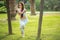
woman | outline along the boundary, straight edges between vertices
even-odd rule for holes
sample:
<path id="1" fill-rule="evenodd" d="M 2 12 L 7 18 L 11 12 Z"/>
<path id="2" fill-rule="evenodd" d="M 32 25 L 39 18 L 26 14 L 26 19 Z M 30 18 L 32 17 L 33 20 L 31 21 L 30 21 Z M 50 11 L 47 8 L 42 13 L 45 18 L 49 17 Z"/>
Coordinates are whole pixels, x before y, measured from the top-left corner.
<path id="1" fill-rule="evenodd" d="M 24 7 L 24 3 L 23 2 L 19 2 L 18 4 L 18 8 L 17 11 L 20 17 L 20 26 L 22 37 L 24 37 L 24 27 L 28 21 L 26 14 L 26 9 Z"/>

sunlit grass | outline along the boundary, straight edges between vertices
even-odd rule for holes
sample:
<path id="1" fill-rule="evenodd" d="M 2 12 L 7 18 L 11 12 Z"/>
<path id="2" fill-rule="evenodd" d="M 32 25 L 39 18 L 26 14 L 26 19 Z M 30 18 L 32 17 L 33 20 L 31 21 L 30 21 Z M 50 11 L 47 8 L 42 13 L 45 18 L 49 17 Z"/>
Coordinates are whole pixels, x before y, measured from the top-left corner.
<path id="1" fill-rule="evenodd" d="M 33 16 L 32 16 L 29 14 L 27 14 L 29 21 L 25 27 L 25 37 L 23 38 L 21 38 L 21 34 L 19 22 L 19 16 L 17 14 L 16 19 L 17 20 L 12 21 L 12 28 L 13 34 L 12 35 L 8 35 L 8 24 L 7 20 L 4 19 L 7 19 L 7 15 L 5 14 L 0 14 L 0 40 L 35 40 L 37 36 L 38 25 L 39 15 Z M 58 15 L 54 15 L 50 16 L 44 15 L 43 18 L 42 28 L 41 33 L 42 31 L 41 38 L 43 40 L 60 40 L 60 16 Z"/>

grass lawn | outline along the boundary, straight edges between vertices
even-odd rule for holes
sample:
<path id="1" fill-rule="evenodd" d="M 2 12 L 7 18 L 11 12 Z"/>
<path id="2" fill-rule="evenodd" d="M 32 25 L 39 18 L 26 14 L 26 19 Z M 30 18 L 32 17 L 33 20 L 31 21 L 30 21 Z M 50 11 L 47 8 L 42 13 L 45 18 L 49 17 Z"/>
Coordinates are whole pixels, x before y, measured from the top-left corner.
<path id="1" fill-rule="evenodd" d="M 25 27 L 25 37 L 23 38 L 21 37 L 21 33 L 20 29 L 19 25 L 20 27 L 19 22 L 19 16 L 17 14 L 16 19 L 18 20 L 12 21 L 12 26 L 13 34 L 12 35 L 8 35 L 8 24 L 7 20 L 4 19 L 7 19 L 7 15 L 5 14 L 0 14 L 0 40 L 35 40 L 37 36 L 38 25 L 39 15 L 33 16 L 32 17 L 29 13 L 28 15 L 27 13 L 29 21 Z M 43 21 L 41 35 L 41 39 L 44 40 L 60 40 L 60 14 L 56 14 L 52 15 L 53 14 L 48 14 L 43 16 Z"/>

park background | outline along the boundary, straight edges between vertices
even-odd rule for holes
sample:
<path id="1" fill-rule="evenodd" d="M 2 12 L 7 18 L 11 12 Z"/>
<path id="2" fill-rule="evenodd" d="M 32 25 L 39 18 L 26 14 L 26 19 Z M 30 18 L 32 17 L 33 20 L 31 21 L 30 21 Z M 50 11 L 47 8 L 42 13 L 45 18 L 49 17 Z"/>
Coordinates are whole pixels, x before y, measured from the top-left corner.
<path id="1" fill-rule="evenodd" d="M 8 22 L 7 18 L 8 20 L 7 11 L 6 4 L 6 0 L 1 0 L 0 3 L 0 40 L 36 40 L 37 36 L 38 29 L 39 19 L 40 3 L 40 0 L 29 0 L 31 1 L 27 0 L 23 1 L 25 2 L 25 7 L 27 10 L 27 14 L 29 21 L 26 26 L 25 29 L 25 38 L 21 38 L 21 33 L 19 27 L 19 16 L 16 14 L 18 13 L 12 14 L 11 13 L 12 17 L 11 15 L 12 19 L 11 23 L 12 25 L 12 30 L 13 34 L 11 35 L 9 35 L 8 30 Z M 44 5 L 43 18 L 42 22 L 41 35 L 41 39 L 44 40 L 60 40 L 60 0 L 44 0 Z M 13 6 L 16 6 L 19 1 L 20 0 L 16 0 L 14 4 L 16 4 Z M 29 8 L 32 7 L 32 10 Z M 10 12 L 15 13 L 13 11 Z M 11 4 L 13 5 L 12 2 Z M 11 7 L 13 8 L 12 5 Z M 33 8 L 34 6 L 34 10 Z M 33 14 L 32 12 L 33 10 Z M 31 5 L 33 6 L 30 6 Z"/>

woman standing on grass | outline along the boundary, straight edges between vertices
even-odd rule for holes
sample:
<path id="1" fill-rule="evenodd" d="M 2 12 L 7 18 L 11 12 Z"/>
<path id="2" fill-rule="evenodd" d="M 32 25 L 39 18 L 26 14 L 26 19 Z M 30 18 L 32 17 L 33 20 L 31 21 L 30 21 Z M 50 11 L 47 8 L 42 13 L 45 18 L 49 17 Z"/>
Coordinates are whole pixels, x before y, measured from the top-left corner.
<path id="1" fill-rule="evenodd" d="M 18 4 L 18 8 L 17 11 L 20 17 L 20 21 L 18 22 L 20 22 L 20 26 L 22 37 L 24 37 L 24 28 L 26 24 L 28 21 L 26 14 L 26 9 L 24 7 L 24 3 L 23 2 L 19 2 Z"/>

